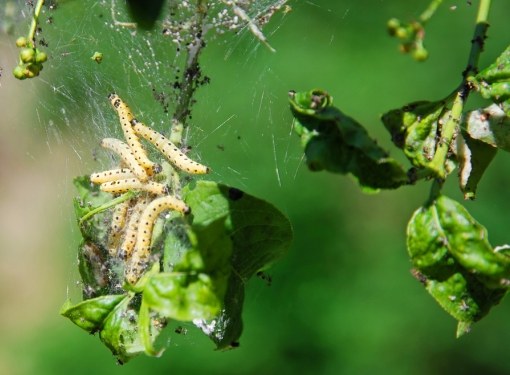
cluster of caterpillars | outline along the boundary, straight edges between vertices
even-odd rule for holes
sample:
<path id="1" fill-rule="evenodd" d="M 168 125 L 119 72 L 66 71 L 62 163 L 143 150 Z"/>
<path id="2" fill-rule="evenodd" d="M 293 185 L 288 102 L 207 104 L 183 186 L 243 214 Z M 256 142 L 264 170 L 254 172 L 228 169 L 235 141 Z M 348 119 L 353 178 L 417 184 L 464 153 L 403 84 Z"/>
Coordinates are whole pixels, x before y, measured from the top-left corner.
<path id="1" fill-rule="evenodd" d="M 92 183 L 100 184 L 100 190 L 114 194 L 121 194 L 130 191 L 137 191 L 142 192 L 134 198 L 118 204 L 114 208 L 108 240 L 108 248 L 109 256 L 114 259 L 121 259 L 125 265 L 124 278 L 131 284 L 135 284 L 144 272 L 149 262 L 152 234 L 155 221 L 163 211 L 172 210 L 185 214 L 190 213 L 190 208 L 179 198 L 170 194 L 168 185 L 155 181 L 155 177 L 162 171 L 161 165 L 153 162 L 148 158 L 147 153 L 140 141 L 140 137 L 145 139 L 157 149 L 177 168 L 191 174 L 204 174 L 209 172 L 209 168 L 188 158 L 177 146 L 161 134 L 135 119 L 128 105 L 112 92 L 108 97 L 112 105 L 118 114 L 126 142 L 113 138 L 106 138 L 102 140 L 101 145 L 117 154 L 121 160 L 119 168 L 91 174 L 90 179 Z"/>

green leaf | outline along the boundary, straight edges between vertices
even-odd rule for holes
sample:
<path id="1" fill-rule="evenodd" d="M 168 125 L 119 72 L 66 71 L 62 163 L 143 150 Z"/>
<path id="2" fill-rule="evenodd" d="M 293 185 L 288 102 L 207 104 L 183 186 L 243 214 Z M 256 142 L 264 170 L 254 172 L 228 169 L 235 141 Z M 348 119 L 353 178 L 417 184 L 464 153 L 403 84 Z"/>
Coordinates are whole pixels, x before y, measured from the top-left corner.
<path id="1" fill-rule="evenodd" d="M 470 137 L 485 143 L 495 148 L 499 148 L 510 153 L 510 119 L 499 105 L 493 104 L 485 108 L 469 112 L 463 124 Z"/>
<path id="2" fill-rule="evenodd" d="M 472 139 L 469 135 L 464 132 L 463 131 L 458 140 L 457 152 L 459 163 L 459 182 L 461 190 L 464 194 L 464 199 L 475 199 L 477 186 L 484 173 L 497 153 L 497 148 L 478 140 Z"/>
<path id="3" fill-rule="evenodd" d="M 313 171 L 325 170 L 330 172 L 342 174 L 351 173 L 363 188 L 372 189 L 392 189 L 408 183 L 408 178 L 402 167 L 371 139 L 362 125 L 332 106 L 332 98 L 324 91 L 316 89 L 307 92 L 290 92 L 290 108 L 296 120 L 294 127 L 296 134 L 300 136 L 302 145 L 304 147 L 308 168 Z"/>
<path id="4" fill-rule="evenodd" d="M 201 273 L 194 275 L 176 272 L 174 273 L 160 273 L 150 278 L 143 291 L 143 303 L 166 318 L 172 318 L 181 321 L 191 321 L 195 319 L 212 319 L 218 315 L 222 306 L 222 300 L 219 299 L 215 292 L 214 282 L 207 274 Z"/>
<path id="5" fill-rule="evenodd" d="M 442 196 L 436 200 L 437 213 L 439 222 L 444 231 L 448 234 L 447 238 L 449 251 L 462 267 L 475 274 L 489 287 L 495 288 L 510 285 L 510 258 L 504 255 L 494 251 L 488 240 L 488 234 L 486 228 L 477 222 L 462 205 L 457 202 L 446 197 Z"/>
<path id="6" fill-rule="evenodd" d="M 142 351 L 149 355 L 158 355 L 162 352 L 154 349 L 154 341 L 167 318 L 194 322 L 215 342 L 218 348 L 233 347 L 239 338 L 242 328 L 241 318 L 245 284 L 249 278 L 281 257 L 289 247 L 292 237 L 292 231 L 288 219 L 272 205 L 234 188 L 208 181 L 199 181 L 183 188 L 182 196 L 191 209 L 191 214 L 185 218 L 178 215 L 167 215 L 166 219 L 158 221 L 153 238 L 152 251 L 155 262 L 134 287 L 124 285 L 126 295 L 97 297 L 119 299 L 123 301 L 105 312 L 97 324 L 87 323 L 87 310 L 79 309 L 73 311 L 73 321 L 83 324 L 90 330 L 99 331 L 101 340 L 107 345 L 120 361 L 125 362 Z M 103 212 L 117 202 L 93 187 L 87 178 L 80 178 L 76 180 L 80 196 L 76 201 L 78 218 L 88 215 L 81 228 L 85 239 L 79 249 L 80 271 L 84 285 L 84 299 L 111 292 L 121 281 L 114 279 L 123 260 L 110 258 L 106 249 L 108 242 L 108 212 Z M 88 302 L 97 300 L 91 298 L 83 303 L 86 307 Z"/>
<path id="7" fill-rule="evenodd" d="M 102 329 L 105 320 L 113 310 L 125 297 L 124 295 L 107 295 L 84 301 L 73 306 L 70 301 L 66 302 L 61 309 L 60 314 L 68 318 L 77 325 L 88 332 L 94 333 Z"/>
<path id="8" fill-rule="evenodd" d="M 216 227 L 223 222 L 223 230 L 232 241 L 231 270 L 229 274 L 221 270 L 220 275 L 228 275 L 222 305 L 221 314 L 212 320 L 203 319 L 195 322 L 216 344 L 219 349 L 230 347 L 239 340 L 242 328 L 241 316 L 242 312 L 244 292 L 244 285 L 248 279 L 259 271 L 268 267 L 285 254 L 292 240 L 292 230 L 288 219 L 271 204 L 234 188 L 208 181 L 199 181 L 193 186 L 188 186 L 183 189 L 183 195 L 186 202 L 192 209 L 192 231 L 197 234 L 198 244 L 202 242 L 201 238 L 213 238 L 212 233 L 202 233 L 202 229 L 212 225 Z M 207 264 L 218 264 L 217 255 L 212 255 L 203 257 L 210 260 L 205 262 L 203 270 L 207 270 Z M 213 246 L 202 246 L 201 249 L 208 248 L 212 250 Z M 224 269 L 216 265 L 215 269 Z M 212 242 L 223 243 L 224 240 Z M 205 254 L 211 253 L 206 250 Z M 214 277 L 218 278 L 217 273 Z"/>
<path id="9" fill-rule="evenodd" d="M 496 104 L 510 99 L 510 45 L 496 60 L 496 61 L 483 70 L 478 73 L 472 82 L 476 88 L 484 98 L 493 100 Z"/>
<path id="10" fill-rule="evenodd" d="M 112 200 L 111 194 L 102 192 L 99 189 L 98 185 L 93 185 L 90 181 L 89 176 L 81 176 L 75 178 L 73 182 L 79 193 L 79 197 L 74 199 L 74 204 L 75 214 L 78 220 L 88 214 L 96 208 L 99 207 Z M 79 225 L 81 233 L 84 239 L 93 242 L 97 244 L 101 244 L 106 242 L 108 227 L 101 215 L 96 215 Z"/>
<path id="11" fill-rule="evenodd" d="M 126 297 L 118 304 L 108 316 L 104 323 L 104 327 L 100 332 L 100 339 L 112 352 L 120 363 L 126 363 L 132 358 L 145 351 L 146 347 L 140 334 L 139 318 L 138 313 L 139 303 L 133 295 Z M 165 321 L 157 316 L 153 316 L 147 321 L 140 322 L 140 323 L 149 324 L 149 328 L 143 327 L 149 331 L 148 337 L 152 346 L 159 333 L 165 324 Z M 147 353 L 152 355 L 153 353 Z"/>
<path id="12" fill-rule="evenodd" d="M 390 133 L 394 144 L 403 150 L 405 155 L 413 165 L 418 168 L 428 168 L 435 153 L 438 129 L 437 130 L 438 122 L 444 114 L 445 108 L 445 103 L 441 101 L 436 102 L 418 101 L 407 105 L 399 109 L 395 109 L 388 112 L 382 116 L 382 120 L 386 128 Z"/>
<path id="13" fill-rule="evenodd" d="M 415 275 L 425 286 L 427 290 L 446 311 L 461 323 L 459 327 L 459 334 L 465 333 L 469 326 L 487 314 L 491 307 L 499 303 L 505 294 L 509 285 L 510 258 L 493 250 L 488 241 L 486 229 L 474 220 L 462 205 L 444 196 L 440 196 L 433 202 L 426 206 L 419 208 L 413 215 L 408 225 L 407 234 L 407 246 L 415 271 Z"/>

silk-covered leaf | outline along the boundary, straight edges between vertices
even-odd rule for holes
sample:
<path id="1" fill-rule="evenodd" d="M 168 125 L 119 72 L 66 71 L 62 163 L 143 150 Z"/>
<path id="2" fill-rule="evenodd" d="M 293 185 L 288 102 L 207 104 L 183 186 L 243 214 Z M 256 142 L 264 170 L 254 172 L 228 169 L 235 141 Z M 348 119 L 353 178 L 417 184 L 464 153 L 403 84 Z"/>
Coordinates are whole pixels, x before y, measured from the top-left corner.
<path id="1" fill-rule="evenodd" d="M 366 190 L 392 189 L 408 183 L 407 175 L 400 165 L 387 154 L 368 134 L 364 127 L 332 105 L 332 97 L 324 91 L 316 89 L 306 92 L 289 92 L 290 109 L 296 119 L 294 130 L 301 140 L 305 152 L 307 167 L 313 171 L 325 170 L 330 172 L 342 174 L 350 173 L 359 183 Z"/>

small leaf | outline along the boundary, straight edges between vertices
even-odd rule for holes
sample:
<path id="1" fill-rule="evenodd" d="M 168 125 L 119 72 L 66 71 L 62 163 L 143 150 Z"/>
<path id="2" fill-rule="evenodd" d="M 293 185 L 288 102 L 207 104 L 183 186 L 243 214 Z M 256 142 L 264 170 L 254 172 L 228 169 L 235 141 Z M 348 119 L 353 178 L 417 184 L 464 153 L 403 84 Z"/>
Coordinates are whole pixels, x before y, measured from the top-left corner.
<path id="1" fill-rule="evenodd" d="M 427 168 L 434 156 L 436 147 L 438 130 L 438 122 L 444 114 L 445 108 L 445 103 L 440 101 L 438 102 L 419 101 L 407 105 L 399 109 L 392 110 L 382 116 L 382 120 L 386 128 L 390 133 L 394 144 L 403 150 L 406 156 L 413 165 L 418 168 Z"/>
<path id="2" fill-rule="evenodd" d="M 458 144 L 457 151 L 459 163 L 459 182 L 461 190 L 464 194 L 464 199 L 475 199 L 477 186 L 484 173 L 497 153 L 497 149 L 486 143 L 473 139 L 463 131 L 462 134 L 458 139 Z"/>
<path id="3" fill-rule="evenodd" d="M 104 323 L 104 327 L 100 332 L 100 339 L 112 352 L 117 358 L 120 363 L 126 363 L 132 358 L 145 351 L 145 346 L 139 331 L 140 331 L 139 323 L 138 310 L 132 295 L 123 299 L 108 316 Z M 146 324 L 150 325 L 148 329 L 148 337 L 152 346 L 159 333 L 165 324 L 165 321 L 156 316 L 151 318 L 148 322 L 145 320 L 141 323 L 145 323 L 142 329 L 147 330 Z"/>
<path id="4" fill-rule="evenodd" d="M 94 333 L 102 329 L 105 320 L 113 310 L 125 297 L 124 295 L 107 295 L 84 301 L 73 306 L 70 301 L 67 301 L 61 309 L 60 314 L 70 319 L 74 323 L 83 329 L 91 333 Z"/>
<path id="5" fill-rule="evenodd" d="M 330 172 L 344 174 L 351 173 L 363 188 L 374 190 L 381 189 L 392 189 L 408 183 L 408 178 L 405 172 L 399 164 L 388 156 L 387 152 L 380 148 L 374 140 L 370 138 L 363 126 L 333 106 L 331 96 L 322 90 L 317 89 L 307 92 L 290 92 L 290 108 L 297 121 L 294 126 L 296 134 L 301 137 L 301 142 L 304 148 L 308 167 L 313 171 L 325 170 Z"/>
<path id="6" fill-rule="evenodd" d="M 510 45 L 496 60 L 496 61 L 483 70 L 478 73 L 472 82 L 476 88 L 484 98 L 493 100 L 496 104 L 510 99 Z"/>

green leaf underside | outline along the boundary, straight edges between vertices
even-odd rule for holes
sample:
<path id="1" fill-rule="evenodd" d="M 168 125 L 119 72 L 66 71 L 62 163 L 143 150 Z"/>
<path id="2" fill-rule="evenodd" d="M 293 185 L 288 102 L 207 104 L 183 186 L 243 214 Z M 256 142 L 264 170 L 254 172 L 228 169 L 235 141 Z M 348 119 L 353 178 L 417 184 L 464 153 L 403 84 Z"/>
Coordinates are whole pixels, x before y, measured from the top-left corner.
<path id="1" fill-rule="evenodd" d="M 486 229 L 473 219 L 462 205 L 444 196 L 440 196 L 434 202 L 415 211 L 409 223 L 407 231 L 407 247 L 418 279 L 425 285 L 426 289 L 447 312 L 460 322 L 459 333 L 465 333 L 471 324 L 486 315 L 492 306 L 497 305 L 506 293 L 509 284 L 510 268 L 510 258 L 501 253 L 495 252 L 489 242 Z"/>
<path id="2" fill-rule="evenodd" d="M 470 112 L 467 114 L 465 122 L 463 124 L 470 137 L 493 147 L 501 149 L 510 153 L 510 119 L 501 107 L 495 103 L 485 108 Z"/>
<path id="3" fill-rule="evenodd" d="M 267 267 L 285 253 L 292 239 L 292 232 L 288 219 L 269 203 L 251 196 L 237 189 L 209 181 L 199 181 L 183 188 L 183 198 L 193 212 L 185 219 L 170 214 L 158 223 L 152 240 L 154 254 L 160 254 L 161 273 L 157 264 L 140 281 L 137 285 L 126 290 L 105 286 L 105 278 L 110 281 L 113 261 L 106 259 L 105 244 L 107 240 L 109 211 L 99 209 L 97 214 L 86 220 L 80 228 L 85 239 L 80 248 L 80 270 L 83 280 L 85 301 L 73 306 L 67 303 L 61 313 L 89 332 L 98 332 L 102 341 L 122 363 L 144 351 L 150 355 L 158 355 L 162 352 L 154 350 L 154 343 L 166 320 L 192 321 L 213 340 L 219 349 L 231 347 L 238 342 L 242 329 L 241 316 L 245 282 L 258 271 Z M 89 181 L 86 176 L 75 179 L 80 195 L 74 202 L 78 219 L 92 210 L 109 203 L 113 196 L 98 191 Z M 86 299 L 97 295 L 95 299 Z"/>
<path id="4" fill-rule="evenodd" d="M 316 89 L 307 92 L 290 93 L 290 108 L 296 120 L 294 131 L 300 136 L 309 169 L 313 171 L 325 170 L 330 172 L 342 174 L 351 174 L 363 188 L 372 189 L 392 189 L 408 183 L 407 175 L 400 165 L 387 154 L 368 134 L 364 127 L 332 105 L 332 98 L 324 91 Z"/>
<path id="5" fill-rule="evenodd" d="M 475 199 L 478 185 L 486 170 L 494 158 L 498 149 L 484 142 L 472 138 L 463 131 L 458 145 L 459 171 L 459 183 L 461 190 L 464 194 L 464 199 Z"/>

